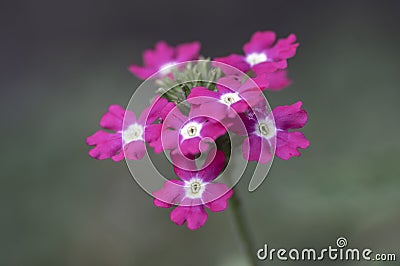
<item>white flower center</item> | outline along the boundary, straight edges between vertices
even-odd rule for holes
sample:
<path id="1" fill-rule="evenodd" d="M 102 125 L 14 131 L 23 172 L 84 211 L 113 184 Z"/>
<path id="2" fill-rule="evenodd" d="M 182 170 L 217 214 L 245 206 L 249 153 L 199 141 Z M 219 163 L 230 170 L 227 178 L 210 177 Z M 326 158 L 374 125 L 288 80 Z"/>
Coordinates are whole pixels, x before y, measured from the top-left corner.
<path id="1" fill-rule="evenodd" d="M 203 193 L 205 190 L 207 183 L 203 182 L 203 180 L 199 178 L 194 178 L 189 181 L 185 181 L 185 186 L 184 184 L 185 192 L 185 196 L 192 199 L 199 198 L 201 198 Z"/>
<path id="2" fill-rule="evenodd" d="M 246 56 L 246 58 L 247 64 L 248 62 L 251 66 L 264 62 L 266 62 L 268 58 L 267 57 L 265 53 L 252 53 Z"/>
<path id="3" fill-rule="evenodd" d="M 259 136 L 268 139 L 272 138 L 276 133 L 276 129 L 272 120 L 265 120 L 261 121 L 257 124 L 256 133 Z"/>
<path id="4" fill-rule="evenodd" d="M 176 63 L 174 62 L 171 62 L 167 63 L 161 66 L 159 70 L 162 75 L 166 75 L 170 73 L 172 70 L 174 65 L 176 65 Z"/>
<path id="5" fill-rule="evenodd" d="M 184 139 L 192 138 L 195 137 L 199 137 L 202 126 L 202 124 L 198 123 L 193 121 L 188 123 L 181 128 L 180 133 Z"/>
<path id="6" fill-rule="evenodd" d="M 144 130 L 143 126 L 140 125 L 136 123 L 131 125 L 128 128 L 122 132 L 122 138 L 124 143 L 129 143 L 133 141 L 142 140 L 143 140 L 143 134 Z"/>
<path id="7" fill-rule="evenodd" d="M 223 103 L 227 105 L 230 105 L 240 100 L 241 99 L 238 94 L 239 93 L 226 93 L 222 95 L 221 94 L 220 101 Z"/>

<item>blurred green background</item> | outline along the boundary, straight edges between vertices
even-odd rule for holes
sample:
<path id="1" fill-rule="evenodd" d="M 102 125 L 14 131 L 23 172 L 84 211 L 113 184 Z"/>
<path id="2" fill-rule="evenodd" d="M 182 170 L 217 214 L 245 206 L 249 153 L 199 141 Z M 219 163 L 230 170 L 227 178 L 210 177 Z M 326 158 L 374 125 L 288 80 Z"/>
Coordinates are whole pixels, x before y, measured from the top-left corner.
<path id="1" fill-rule="evenodd" d="M 351 247 L 370 248 L 377 252 L 395 252 L 399 261 L 400 237 L 400 188 L 399 138 L 400 92 L 399 83 L 400 3 L 396 1 L 175 1 L 43 1 L 9 1 L 1 3 L 1 74 L 2 158 L 0 240 L 0 265 L 214 265 L 233 266 L 246 264 L 231 222 L 232 215 L 230 211 L 210 215 L 206 225 L 194 233 L 169 221 L 169 211 L 155 208 L 150 197 L 133 181 L 124 162 L 96 161 L 87 155 L 86 137 L 99 129 L 98 121 L 111 103 L 126 105 L 131 95 L 140 82 L 126 70 L 130 63 L 141 63 L 141 52 L 161 39 L 174 44 L 187 41 L 199 40 L 203 43 L 202 54 L 213 57 L 241 52 L 241 47 L 255 31 L 271 29 L 283 37 L 292 32 L 296 34 L 301 45 L 295 58 L 288 63 L 293 85 L 281 92 L 267 94 L 271 106 L 290 104 L 301 99 L 310 116 L 304 132 L 312 144 L 300 157 L 287 161 L 275 160 L 266 182 L 254 193 L 247 193 L 248 179 L 244 178 L 238 187 L 243 197 L 245 209 L 258 247 L 266 243 L 275 248 L 320 248 L 333 245 L 339 236 L 346 236 Z M 390 263 L 342 262 L 323 261 L 327 265 L 396 265 Z M 284 265 L 274 260 L 261 265 Z"/>

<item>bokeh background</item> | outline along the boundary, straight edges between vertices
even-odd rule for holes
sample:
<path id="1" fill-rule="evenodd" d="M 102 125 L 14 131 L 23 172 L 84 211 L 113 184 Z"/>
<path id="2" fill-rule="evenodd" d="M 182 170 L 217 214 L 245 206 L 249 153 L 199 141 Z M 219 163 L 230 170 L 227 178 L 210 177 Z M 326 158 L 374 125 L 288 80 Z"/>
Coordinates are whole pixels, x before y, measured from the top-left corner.
<path id="1" fill-rule="evenodd" d="M 213 57 L 241 52 L 241 47 L 255 31 L 271 29 L 283 37 L 292 32 L 296 34 L 301 44 L 296 57 L 290 61 L 289 70 L 294 85 L 281 92 L 267 94 L 271 107 L 302 100 L 309 115 L 309 122 L 304 131 L 312 146 L 300 157 L 287 161 L 275 160 L 267 180 L 254 194 L 246 191 L 248 180 L 244 179 L 239 185 L 248 219 L 258 247 L 266 243 L 275 248 L 320 248 L 333 245 L 339 236 L 346 236 L 351 247 L 370 248 L 377 252 L 400 252 L 400 157 L 399 124 L 400 106 L 399 51 L 400 1 L 211 1 L 207 0 L 197 1 L 53 1 L 2 1 L 0 9 L 0 40 L 2 148 L 0 242 L 0 265 L 247 265 L 231 222 L 231 211 L 211 215 L 203 228 L 194 233 L 169 221 L 169 211 L 155 208 L 150 197 L 133 181 L 124 162 L 96 161 L 87 155 L 86 137 L 99 129 L 98 122 L 110 103 L 126 105 L 133 91 L 141 83 L 126 70 L 130 63 L 141 63 L 141 52 L 159 40 L 165 40 L 172 44 L 196 40 L 203 42 L 202 54 Z M 329 265 L 369 265 L 365 262 L 325 262 Z M 373 265 L 396 265 L 387 262 Z M 273 261 L 269 265 L 284 264 Z"/>

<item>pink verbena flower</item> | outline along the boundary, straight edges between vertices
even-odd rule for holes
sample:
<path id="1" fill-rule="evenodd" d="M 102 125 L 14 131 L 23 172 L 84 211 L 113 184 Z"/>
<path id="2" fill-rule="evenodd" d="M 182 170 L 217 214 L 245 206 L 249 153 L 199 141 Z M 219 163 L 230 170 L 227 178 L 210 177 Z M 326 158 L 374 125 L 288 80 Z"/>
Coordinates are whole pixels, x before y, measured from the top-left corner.
<path id="1" fill-rule="evenodd" d="M 208 138 L 215 140 L 220 136 L 226 133 L 226 129 L 221 123 L 216 120 L 206 116 L 196 116 L 189 112 L 189 116 L 182 114 L 179 108 L 174 108 L 167 116 L 164 121 L 162 126 L 160 147 L 154 149 L 171 150 L 171 153 L 182 153 L 185 155 L 194 155 L 202 152 L 208 149 L 210 147 L 206 142 Z"/>
<path id="2" fill-rule="evenodd" d="M 287 66 L 287 59 L 292 57 L 295 55 L 298 44 L 296 41 L 296 36 L 292 33 L 286 38 L 276 40 L 276 34 L 271 31 L 260 31 L 253 34 L 250 41 L 243 46 L 243 48 L 245 55 L 232 54 L 226 57 L 215 58 L 214 60 L 220 62 L 233 66 L 244 72 L 247 72 L 251 70 L 256 74 L 267 73 L 273 72 L 279 69 L 285 69 Z"/>
<path id="3" fill-rule="evenodd" d="M 181 180 L 170 180 L 166 181 L 161 189 L 153 192 L 155 197 L 154 202 L 155 206 L 163 208 L 169 208 L 177 204 L 177 207 L 170 213 L 170 218 L 175 224 L 182 226 L 186 221 L 187 227 L 191 230 L 195 230 L 201 228 L 205 223 L 208 217 L 206 210 L 207 207 L 213 212 L 219 212 L 225 210 L 228 205 L 228 199 L 233 195 L 233 190 L 229 189 L 225 184 L 215 182 L 216 177 L 222 172 L 225 162 L 225 158 L 222 151 L 217 151 L 214 158 L 209 155 L 201 170 L 194 170 L 194 166 L 183 169 L 175 165 L 179 159 L 172 157 L 174 161 L 174 170 L 176 174 Z"/>
<path id="4" fill-rule="evenodd" d="M 165 41 L 159 41 L 156 45 L 154 50 L 148 49 L 143 54 L 143 58 L 144 66 L 130 65 L 129 70 L 139 78 L 142 79 L 146 79 L 156 73 L 160 71 L 161 76 L 169 75 L 170 67 L 178 63 L 198 59 L 201 46 L 199 42 L 195 42 L 180 44 L 176 48 L 169 46 Z"/>
<path id="5" fill-rule="evenodd" d="M 120 161 L 126 156 L 127 159 L 134 160 L 138 160 L 142 159 L 146 151 L 145 142 L 159 141 L 160 136 L 153 129 L 151 132 L 152 127 L 157 125 L 152 125 L 160 116 L 168 103 L 167 99 L 156 98 L 151 106 L 145 109 L 140 116 L 138 120 L 133 112 L 124 109 L 118 105 L 111 105 L 107 113 L 104 114 L 100 121 L 100 126 L 108 130 L 115 131 L 111 133 L 101 130 L 88 137 L 86 141 L 89 146 L 96 146 L 89 151 L 89 155 L 94 158 L 101 160 L 109 158 L 115 161 Z M 145 134 L 145 131 L 149 131 L 150 132 Z"/>
<path id="6" fill-rule="evenodd" d="M 247 129 L 248 136 L 244 141 L 242 145 L 242 150 L 244 158 L 250 161 L 257 161 L 261 163 L 267 163 L 272 159 L 271 148 L 276 140 L 276 148 L 275 152 L 276 156 L 284 160 L 288 160 L 293 156 L 300 156 L 299 148 L 304 149 L 308 147 L 310 143 L 305 137 L 304 134 L 298 131 L 290 131 L 288 130 L 302 128 L 306 124 L 308 117 L 305 110 L 301 109 L 302 103 L 300 101 L 292 105 L 284 106 L 279 106 L 273 109 L 272 114 L 275 121 L 275 125 L 270 113 L 268 116 L 265 110 L 261 110 L 256 108 L 247 115 L 242 117 Z"/>
<path id="7" fill-rule="evenodd" d="M 187 98 L 187 100 L 191 105 L 191 113 L 194 115 L 204 115 L 209 116 L 218 121 L 222 121 L 226 118 L 235 118 L 238 114 L 246 111 L 250 107 L 265 101 L 261 91 L 259 88 L 253 81 L 249 79 L 245 82 L 241 83 L 238 77 L 233 76 L 230 76 L 219 79 L 217 82 L 217 91 L 212 91 L 204 87 L 197 87 L 193 88 Z"/>

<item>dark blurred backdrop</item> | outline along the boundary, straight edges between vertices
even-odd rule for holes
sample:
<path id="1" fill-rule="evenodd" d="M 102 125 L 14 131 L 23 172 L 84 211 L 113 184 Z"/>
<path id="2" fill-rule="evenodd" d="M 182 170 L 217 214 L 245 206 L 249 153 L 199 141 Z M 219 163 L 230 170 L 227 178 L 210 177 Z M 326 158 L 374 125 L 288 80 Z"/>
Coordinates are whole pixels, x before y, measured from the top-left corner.
<path id="1" fill-rule="evenodd" d="M 400 192 L 399 136 L 400 92 L 399 85 L 400 1 L 207 1 L 57 1 L 4 1 L 0 3 L 1 39 L 0 46 L 1 88 L 2 154 L 0 239 L 0 265 L 246 265 L 231 224 L 231 211 L 211 215 L 205 227 L 194 233 L 169 221 L 169 211 L 155 208 L 150 197 L 133 181 L 125 164 L 93 160 L 88 156 L 84 138 L 99 129 L 98 121 L 109 105 L 114 103 L 126 105 L 133 91 L 141 83 L 126 70 L 130 63 L 141 63 L 141 52 L 159 40 L 165 40 L 173 44 L 196 40 L 202 41 L 202 54 L 213 57 L 241 52 L 242 46 L 256 30 L 275 30 L 281 38 L 292 32 L 296 34 L 301 45 L 289 68 L 294 85 L 281 92 L 268 94 L 271 107 L 302 100 L 309 114 L 309 122 L 304 131 L 312 146 L 299 157 L 286 162 L 276 159 L 267 181 L 254 194 L 246 193 L 248 179 L 238 186 L 244 196 L 244 204 L 258 245 L 268 244 L 274 247 L 323 247 L 334 244 L 337 237 L 346 236 L 351 247 L 370 248 L 377 252 L 400 252 Z M 368 265 L 348 261 L 348 265 Z"/>

